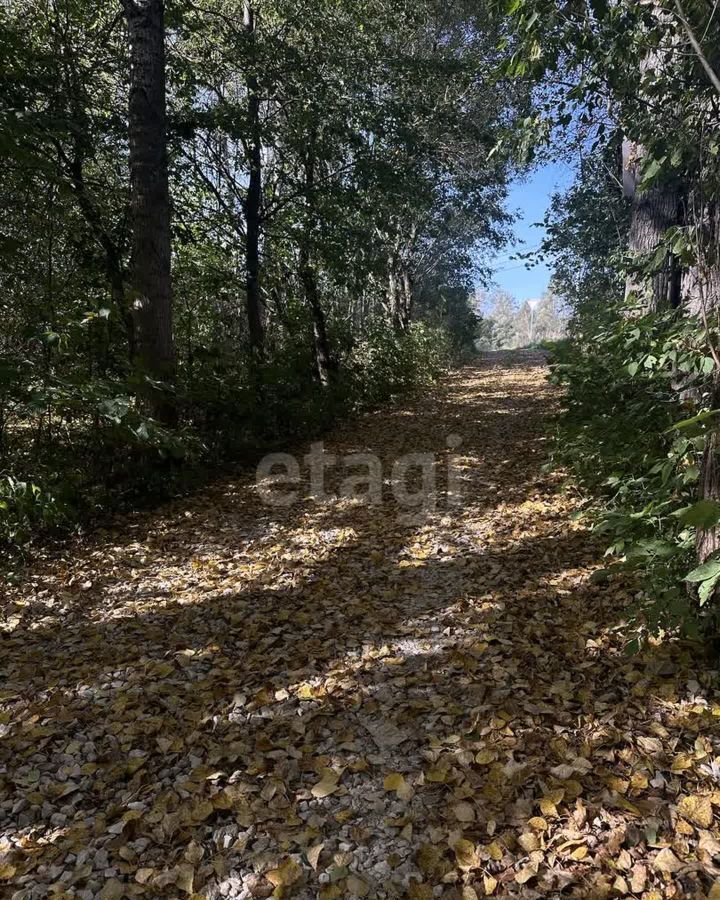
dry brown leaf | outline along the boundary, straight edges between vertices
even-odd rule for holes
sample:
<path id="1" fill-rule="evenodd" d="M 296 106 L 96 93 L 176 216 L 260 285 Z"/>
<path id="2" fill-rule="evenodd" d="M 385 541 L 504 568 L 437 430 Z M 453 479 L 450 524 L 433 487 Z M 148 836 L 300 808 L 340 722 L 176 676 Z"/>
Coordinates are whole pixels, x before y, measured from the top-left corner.
<path id="1" fill-rule="evenodd" d="M 306 852 L 306 856 L 310 865 L 314 871 L 317 871 L 320 855 L 324 847 L 324 843 L 319 843 L 310 848 Z"/>
<path id="2" fill-rule="evenodd" d="M 682 868 L 682 864 L 670 848 L 663 848 L 653 860 L 653 867 L 664 874 L 672 874 L 678 871 Z"/>
<path id="3" fill-rule="evenodd" d="M 327 768 L 322 773 L 321 779 L 311 788 L 311 792 L 314 797 L 321 799 L 330 796 L 338 790 L 339 784 L 339 775 L 331 769 Z"/>
<path id="4" fill-rule="evenodd" d="M 293 859 L 288 857 L 281 865 L 265 873 L 265 878 L 276 887 L 288 887 L 296 883 L 302 876 L 302 867 Z"/>

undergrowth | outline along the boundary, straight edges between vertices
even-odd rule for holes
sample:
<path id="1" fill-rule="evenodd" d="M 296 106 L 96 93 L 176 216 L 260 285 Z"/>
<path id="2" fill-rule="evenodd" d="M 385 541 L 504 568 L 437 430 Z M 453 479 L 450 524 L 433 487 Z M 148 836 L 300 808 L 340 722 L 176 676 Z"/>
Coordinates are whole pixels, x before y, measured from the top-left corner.
<path id="1" fill-rule="evenodd" d="M 608 568 L 596 576 L 608 579 L 617 567 L 637 571 L 642 590 L 632 613 L 640 641 L 648 634 L 677 629 L 690 638 L 717 628 L 710 605 L 704 607 L 720 576 L 720 564 L 711 560 L 709 567 L 693 569 L 696 527 L 712 527 L 720 518 L 720 506 L 708 501 L 696 502 L 701 457 L 708 429 L 714 425 L 710 401 L 710 376 L 715 364 L 707 352 L 708 336 L 701 326 L 672 312 L 627 319 L 610 310 L 575 328 L 570 338 L 551 347 L 551 379 L 564 388 L 564 410 L 557 422 L 551 465 L 563 465 L 598 499 L 586 511 L 595 532 L 607 539 Z"/>
<path id="2" fill-rule="evenodd" d="M 0 359 L 0 543 L 19 550 L 36 536 L 51 530 L 65 530 L 120 509 L 151 504 L 196 486 L 221 465 L 248 461 L 286 441 L 316 435 L 338 418 L 354 415 L 435 380 L 454 360 L 447 331 L 415 322 L 406 333 L 397 334 L 380 322 L 361 338 L 346 341 L 334 381 L 323 387 L 315 377 L 310 351 L 289 340 L 272 347 L 262 365 L 250 368 L 247 354 L 230 353 L 227 343 L 195 348 L 192 359 L 180 361 L 177 394 L 181 417 L 177 428 L 168 428 L 145 416 L 134 400 L 132 387 L 121 378 L 61 379 L 52 373 L 61 366 L 50 366 L 44 379 L 29 377 L 33 369 L 20 360 Z"/>

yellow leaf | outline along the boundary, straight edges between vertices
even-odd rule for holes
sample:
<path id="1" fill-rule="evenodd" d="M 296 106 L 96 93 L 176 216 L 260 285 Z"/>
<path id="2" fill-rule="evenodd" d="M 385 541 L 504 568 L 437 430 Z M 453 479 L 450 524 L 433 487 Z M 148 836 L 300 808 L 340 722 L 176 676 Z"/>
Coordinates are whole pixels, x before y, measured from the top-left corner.
<path id="1" fill-rule="evenodd" d="M 653 866 L 660 872 L 668 874 L 673 874 L 682 868 L 682 864 L 670 848 L 663 848 L 658 854 L 653 861 Z"/>
<path id="2" fill-rule="evenodd" d="M 403 788 L 405 784 L 404 776 L 400 773 L 396 772 L 392 772 L 385 776 L 383 786 L 386 791 L 397 791 Z"/>
<path id="3" fill-rule="evenodd" d="M 538 850 L 540 846 L 540 842 L 537 834 L 530 832 L 525 832 L 518 837 L 518 842 L 525 852 L 528 853 Z"/>
<path id="4" fill-rule="evenodd" d="M 649 782 L 646 774 L 642 772 L 635 772 L 631 778 L 631 786 L 633 790 L 643 790 L 647 789 Z"/>
<path id="5" fill-rule="evenodd" d="M 291 885 L 298 881 L 302 876 L 302 868 L 296 861 L 291 858 L 287 858 L 280 866 L 265 873 L 265 878 L 276 887 L 286 887 Z"/>
<path id="6" fill-rule="evenodd" d="M 144 756 L 142 757 L 133 757 L 128 760 L 126 764 L 126 772 L 129 774 L 133 774 L 139 769 L 144 766 L 148 758 Z"/>
<path id="7" fill-rule="evenodd" d="M 720 900 L 720 879 L 716 879 L 711 888 L 707 896 L 707 900 Z"/>
<path id="8" fill-rule="evenodd" d="M 515 877 L 515 881 L 519 884 L 524 884 L 531 879 L 536 876 L 537 873 L 532 866 L 529 865 L 524 867 L 516 873 Z"/>
<path id="9" fill-rule="evenodd" d="M 577 860 L 582 860 L 587 856 L 588 852 L 588 847 L 583 844 L 575 849 L 570 855 L 572 859 Z"/>
<path id="10" fill-rule="evenodd" d="M 611 775 L 605 780 L 609 787 L 621 794 L 626 794 L 629 788 L 629 781 L 619 777 Z"/>
<path id="11" fill-rule="evenodd" d="M 533 817 L 528 821 L 528 825 L 535 830 L 540 831 L 546 831 L 549 827 L 547 822 L 544 818 L 540 817 Z"/>
<path id="12" fill-rule="evenodd" d="M 539 801 L 540 809 L 544 816 L 554 817 L 558 816 L 556 804 L 549 797 L 544 797 Z"/>
<path id="13" fill-rule="evenodd" d="M 17 870 L 15 866 L 9 863 L 0 863 L 0 879 L 8 879 L 13 878 Z"/>
<path id="14" fill-rule="evenodd" d="M 693 765 L 693 759 L 688 753 L 680 753 L 675 756 L 672 764 L 671 771 L 674 773 L 679 773 L 691 768 Z"/>
<path id="15" fill-rule="evenodd" d="M 477 867 L 480 863 L 475 845 L 471 841 L 464 839 L 460 839 L 455 843 L 453 847 L 458 865 L 461 869 L 466 870 Z"/>
<path id="16" fill-rule="evenodd" d="M 488 896 L 492 895 L 497 887 L 498 883 L 496 879 L 492 876 L 486 875 L 483 878 L 483 884 L 485 892 Z"/>
<path id="17" fill-rule="evenodd" d="M 461 894 L 461 900 L 478 900 L 477 894 L 475 890 L 472 886 L 467 885 L 463 886 Z"/>
<path id="18" fill-rule="evenodd" d="M 478 752 L 475 757 L 475 762 L 480 765 L 489 765 L 497 759 L 497 754 L 491 750 L 486 749 Z"/>
<path id="19" fill-rule="evenodd" d="M 494 841 L 486 847 L 485 850 L 492 860 L 497 861 L 502 860 L 503 856 L 503 851 L 499 844 L 495 841 Z"/>
<path id="20" fill-rule="evenodd" d="M 708 797 L 702 797 L 686 795 L 681 798 L 678 804 L 678 812 L 685 818 L 701 828 L 710 828 L 713 823 L 713 811 L 711 802 Z"/>
<path id="21" fill-rule="evenodd" d="M 311 792 L 314 797 L 321 799 L 334 793 L 338 789 L 339 775 L 331 769 L 325 768 L 322 772 L 321 780 L 311 788 Z"/>
<path id="22" fill-rule="evenodd" d="M 675 830 L 677 834 L 685 835 L 690 836 L 694 835 L 694 826 L 689 822 L 681 818 L 676 821 Z"/>

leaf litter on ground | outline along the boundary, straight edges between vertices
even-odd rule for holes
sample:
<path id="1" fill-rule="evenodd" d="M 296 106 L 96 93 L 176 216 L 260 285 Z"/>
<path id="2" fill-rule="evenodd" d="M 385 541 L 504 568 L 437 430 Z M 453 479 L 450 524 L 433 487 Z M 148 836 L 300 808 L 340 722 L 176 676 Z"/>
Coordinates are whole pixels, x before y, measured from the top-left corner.
<path id="1" fill-rule="evenodd" d="M 91 537 L 46 553 L 5 590 L 0 615 L 0 893 L 21 898 L 227 897 L 388 898 L 562 897 L 720 897 L 720 703 L 713 675 L 678 642 L 651 641 L 641 654 L 626 655 L 626 610 L 636 588 L 619 575 L 594 580 L 604 552 L 576 516 L 584 498 L 563 489 L 563 475 L 543 472 L 544 425 L 559 401 L 536 354 L 501 354 L 453 374 L 429 394 L 342 425 L 324 438 L 329 453 L 376 452 L 388 468 L 404 452 L 432 452 L 445 464 L 448 434 L 461 435 L 463 504 L 407 511 L 386 497 L 382 505 L 304 497 L 293 507 L 263 507 L 251 477 L 237 476 L 158 511 L 125 517 Z"/>

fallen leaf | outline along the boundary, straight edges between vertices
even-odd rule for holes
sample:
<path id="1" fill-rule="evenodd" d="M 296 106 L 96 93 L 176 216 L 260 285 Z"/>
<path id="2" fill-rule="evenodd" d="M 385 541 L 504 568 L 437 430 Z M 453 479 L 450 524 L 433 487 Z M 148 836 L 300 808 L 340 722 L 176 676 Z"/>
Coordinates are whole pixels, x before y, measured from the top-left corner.
<path id="1" fill-rule="evenodd" d="M 302 876 L 302 867 L 293 859 L 288 857 L 281 865 L 265 873 L 265 878 L 276 887 L 287 887 L 296 883 Z"/>
<path id="2" fill-rule="evenodd" d="M 711 802 L 709 797 L 705 797 L 686 795 L 681 797 L 678 803 L 678 812 L 686 819 L 702 828 L 710 828 L 713 823 L 713 811 Z"/>
<path id="3" fill-rule="evenodd" d="M 339 775 L 331 769 L 327 768 L 322 773 L 321 779 L 311 788 L 311 792 L 314 797 L 321 799 L 331 795 L 339 788 Z"/>
<path id="4" fill-rule="evenodd" d="M 653 860 L 653 866 L 659 871 L 666 874 L 673 874 L 682 868 L 682 863 L 678 859 L 670 848 L 663 848 Z"/>
<path id="5" fill-rule="evenodd" d="M 310 865 L 313 870 L 317 871 L 320 855 L 324 847 L 324 843 L 319 843 L 310 848 L 306 852 L 306 856 Z"/>
<path id="6" fill-rule="evenodd" d="M 453 807 L 453 812 L 458 821 L 465 823 L 469 823 L 475 821 L 475 812 L 473 806 L 465 801 L 457 804 Z"/>

